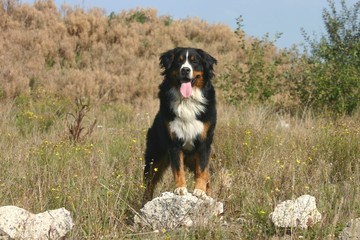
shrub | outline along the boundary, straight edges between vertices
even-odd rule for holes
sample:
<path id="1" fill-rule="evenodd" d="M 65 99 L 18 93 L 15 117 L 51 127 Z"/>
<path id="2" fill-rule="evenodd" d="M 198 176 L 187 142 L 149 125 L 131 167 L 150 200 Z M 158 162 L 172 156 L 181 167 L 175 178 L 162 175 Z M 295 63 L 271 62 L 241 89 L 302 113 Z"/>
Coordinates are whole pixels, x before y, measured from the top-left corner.
<path id="1" fill-rule="evenodd" d="M 261 39 L 254 38 L 249 40 L 245 38 L 244 32 L 242 29 L 242 17 L 237 18 L 237 26 L 236 34 L 238 38 L 238 44 L 237 48 L 238 54 L 238 58 L 225 66 L 225 71 L 221 72 L 217 82 L 218 87 L 222 90 L 225 100 L 231 104 L 237 105 L 241 102 L 249 102 L 262 103 L 269 102 L 279 104 L 282 106 L 289 104 L 278 100 L 285 99 L 283 95 L 289 95 L 289 90 L 291 86 L 287 81 L 285 72 L 289 71 L 289 63 L 294 53 L 285 49 L 280 51 L 276 49 L 275 44 L 276 40 L 282 35 L 278 33 L 272 41 L 267 34 Z"/>
<path id="2" fill-rule="evenodd" d="M 310 39 L 304 32 L 306 41 L 309 45 L 310 49 L 310 54 L 305 63 L 308 67 L 303 76 L 303 80 L 298 82 L 299 96 L 304 104 L 308 103 L 316 109 L 322 109 L 329 110 L 338 114 L 351 114 L 359 106 L 360 96 L 360 58 L 359 54 L 360 50 L 360 20 L 359 16 L 360 4 L 360 0 L 350 8 L 346 5 L 345 0 L 341 0 L 341 11 L 338 11 L 334 1 L 329 0 L 329 9 L 323 9 L 323 20 L 327 34 L 322 35 L 319 41 Z"/>
<path id="3" fill-rule="evenodd" d="M 140 102 L 155 98 L 161 80 L 158 59 L 160 53 L 176 46 L 188 46 L 205 49 L 219 61 L 216 70 L 220 85 L 229 86 L 232 81 L 239 81 L 239 89 L 246 84 L 250 97 L 245 99 L 257 98 L 259 94 L 263 100 L 278 96 L 279 91 L 276 86 L 282 78 L 283 70 L 287 68 L 287 62 L 270 41 L 260 40 L 242 36 L 240 43 L 245 45 L 243 50 L 239 42 L 239 36 L 227 26 L 219 24 L 209 24 L 199 18 L 175 20 L 170 16 L 157 16 L 156 9 L 136 9 L 107 14 L 99 9 L 83 10 L 79 8 L 72 8 L 64 5 L 58 12 L 53 0 L 39 1 L 34 5 L 22 4 L 14 0 L 0 2 L 0 50 L 3 54 L 1 63 L 0 76 L 1 94 L 7 98 L 12 98 L 29 89 L 29 80 L 35 76 L 51 92 L 61 92 L 72 99 L 78 96 L 88 96 L 95 100 L 110 101 Z M 225 92 L 224 96 L 231 95 L 231 92 Z M 237 101 L 238 94 L 233 98 Z M 240 71 L 244 71 L 244 78 Z"/>
<path id="4" fill-rule="evenodd" d="M 134 21 L 139 23 L 143 23 L 142 24 L 148 21 L 149 21 L 149 17 L 146 14 L 146 13 L 140 10 L 136 11 L 128 18 L 127 19 L 128 22 L 132 22 Z"/>

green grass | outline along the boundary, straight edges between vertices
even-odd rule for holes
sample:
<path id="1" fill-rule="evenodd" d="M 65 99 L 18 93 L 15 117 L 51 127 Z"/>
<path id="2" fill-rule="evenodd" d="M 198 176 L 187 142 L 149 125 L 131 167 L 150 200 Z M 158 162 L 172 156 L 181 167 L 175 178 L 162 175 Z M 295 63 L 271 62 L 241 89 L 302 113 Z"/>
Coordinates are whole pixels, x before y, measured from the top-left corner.
<path id="1" fill-rule="evenodd" d="M 41 96 L 24 95 L 22 100 L 1 102 L 0 147 L 0 205 L 16 205 L 34 212 L 63 207 L 70 210 L 76 225 L 69 235 L 69 239 L 100 239 L 123 238 L 140 239 L 145 238 L 156 239 L 266 239 L 284 234 L 282 230 L 273 226 L 268 216 L 278 202 L 305 194 L 316 196 L 318 208 L 323 215 L 323 220 L 308 231 L 292 230 L 291 234 L 296 238 L 302 236 L 306 239 L 320 239 L 337 235 L 348 221 L 360 214 L 359 179 L 360 125 L 358 116 L 340 118 L 336 120 L 312 116 L 309 112 L 300 117 L 282 116 L 270 107 L 249 105 L 237 108 L 219 103 L 219 116 L 212 156 L 212 196 L 225 204 L 224 219 L 228 224 L 212 223 L 206 227 L 187 230 L 183 229 L 145 234 L 149 230 L 133 228 L 132 224 L 134 213 L 140 209 L 143 190 L 142 180 L 143 158 L 146 130 L 150 125 L 157 108 L 157 99 L 144 106 L 140 107 L 118 103 L 91 105 L 83 124 L 86 128 L 96 117 L 98 122 L 92 134 L 76 142 L 70 140 L 66 122 L 66 114 L 57 113 L 59 109 L 75 110 L 75 103 L 46 92 Z M 30 118 L 19 122 L 19 113 L 30 112 L 37 116 L 51 116 L 52 122 L 48 127 L 45 122 Z M 155 193 L 170 191 L 174 188 L 169 170 Z M 290 128 L 280 128 L 279 119 L 290 123 Z M 50 99 L 56 99 L 51 107 L 45 107 Z M 188 174 L 188 182 L 192 183 L 192 176 Z"/>

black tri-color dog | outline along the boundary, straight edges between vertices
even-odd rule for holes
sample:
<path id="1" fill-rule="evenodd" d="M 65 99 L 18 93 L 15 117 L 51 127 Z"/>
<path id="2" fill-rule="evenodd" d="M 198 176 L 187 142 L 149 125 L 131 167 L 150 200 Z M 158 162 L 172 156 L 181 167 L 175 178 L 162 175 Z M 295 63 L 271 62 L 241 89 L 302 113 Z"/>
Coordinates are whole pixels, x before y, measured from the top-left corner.
<path id="1" fill-rule="evenodd" d="M 175 188 L 174 193 L 180 195 L 186 195 L 187 189 L 185 175 L 185 166 L 194 173 L 195 179 L 195 188 L 192 194 L 204 198 L 210 189 L 209 180 L 209 165 L 211 146 L 213 139 L 216 122 L 216 106 L 215 91 L 211 81 L 214 75 L 213 67 L 217 60 L 201 49 L 187 48 L 177 48 L 167 51 L 160 56 L 160 65 L 163 70 L 162 75 L 165 77 L 159 87 L 160 108 L 155 118 L 152 126 L 148 129 L 145 156 L 144 180 L 146 188 L 143 198 L 143 204 L 152 199 L 155 186 L 160 180 L 165 170 L 170 166 L 172 170 L 175 182 Z"/>

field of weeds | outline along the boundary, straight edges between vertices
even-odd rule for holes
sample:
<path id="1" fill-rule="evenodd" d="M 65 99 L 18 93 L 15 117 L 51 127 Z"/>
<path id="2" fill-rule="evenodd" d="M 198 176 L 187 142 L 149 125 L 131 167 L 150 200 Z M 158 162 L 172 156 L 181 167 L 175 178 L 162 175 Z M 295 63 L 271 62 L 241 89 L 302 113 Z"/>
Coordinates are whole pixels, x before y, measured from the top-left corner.
<path id="1" fill-rule="evenodd" d="M 9 3 L 0 7 L 0 120 L 0 206 L 15 205 L 34 212 L 63 207 L 71 212 L 75 225 L 68 239 L 269 239 L 291 234 L 294 239 L 331 239 L 336 237 L 350 219 L 360 216 L 360 114 L 331 118 L 297 106 L 297 100 L 291 93 L 292 86 L 286 85 L 267 102 L 240 102 L 227 101 L 235 95 L 221 81 L 241 74 L 234 70 L 248 69 L 248 59 L 256 59 L 249 48 L 238 48 L 240 33 L 234 33 L 226 26 L 213 25 L 194 19 L 174 21 L 169 17 L 158 17 L 154 10 L 137 10 L 107 16 L 100 10 L 83 11 L 66 7 L 58 11 L 51 1 L 38 2 L 33 6 Z M 211 224 L 205 227 L 170 231 L 164 230 L 157 233 L 133 227 L 133 215 L 140 209 L 143 190 L 142 174 L 144 162 L 143 156 L 146 132 L 158 108 L 157 87 L 161 80 L 158 59 L 160 53 L 178 45 L 199 47 L 206 50 L 219 60 L 216 79 L 218 102 L 218 121 L 211 160 L 212 174 L 212 197 L 224 203 L 226 224 Z M 307 193 L 316 197 L 319 210 L 322 214 L 322 221 L 307 231 L 290 229 L 286 232 L 273 226 L 268 217 L 278 203 Z M 281 84 L 285 71 L 302 72 L 300 66 L 292 64 L 294 55 L 277 50 L 269 41 L 262 55 L 263 70 L 268 69 L 278 80 L 272 87 Z M 169 170 L 154 195 L 174 188 L 171 174 Z M 244 37 L 241 43 L 252 47 L 255 40 Z M 257 77 L 267 78 L 269 72 L 262 71 Z M 235 96 L 248 96 L 245 90 L 243 95 L 237 92 Z M 275 65 L 271 62 L 275 59 L 280 61 Z M 190 186 L 192 176 L 187 175 Z"/>
<path id="2" fill-rule="evenodd" d="M 143 190 L 142 179 L 144 145 L 146 130 L 150 125 L 156 110 L 157 102 L 153 101 L 146 106 L 140 107 L 120 103 L 92 105 L 81 124 L 84 128 L 76 142 L 70 140 L 69 128 L 76 120 L 66 112 L 75 114 L 78 108 L 75 103 L 44 93 L 2 102 L 0 134 L 1 169 L 0 187 L 0 205 L 16 205 L 37 212 L 65 206 L 70 211 L 76 223 L 69 239 L 90 238 L 118 238 L 122 237 L 141 238 L 141 230 L 132 228 L 133 215 L 140 209 Z M 194 238 L 209 239 L 264 239 L 285 234 L 274 227 L 269 220 L 268 215 L 280 201 L 306 194 L 316 196 L 318 207 L 324 216 L 322 222 L 306 232 L 293 230 L 292 234 L 296 237 L 304 236 L 308 239 L 322 239 L 336 236 L 349 219 L 360 215 L 359 175 L 360 127 L 358 117 L 331 120 L 313 116 L 309 113 L 301 116 L 280 116 L 273 108 L 261 106 L 245 106 L 237 109 L 219 103 L 219 117 L 212 157 L 212 196 L 225 204 L 225 219 L 228 224 L 223 226 L 212 226 L 202 229 L 180 230 L 154 234 L 153 239 L 190 239 Z M 159 186 L 155 195 L 174 188 L 171 174 L 169 170 L 163 182 Z M 192 178 L 189 173 L 187 177 L 191 186 Z M 91 128 L 96 118 L 96 125 Z"/>

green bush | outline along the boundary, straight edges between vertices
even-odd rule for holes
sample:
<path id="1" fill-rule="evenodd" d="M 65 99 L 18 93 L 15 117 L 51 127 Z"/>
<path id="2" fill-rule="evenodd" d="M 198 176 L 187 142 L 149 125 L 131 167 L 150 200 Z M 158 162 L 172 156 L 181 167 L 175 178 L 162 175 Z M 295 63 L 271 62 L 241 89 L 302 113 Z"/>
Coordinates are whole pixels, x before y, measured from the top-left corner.
<path id="1" fill-rule="evenodd" d="M 323 20 L 327 34 L 322 35 L 319 41 L 310 39 L 304 32 L 306 41 L 310 48 L 310 53 L 305 64 L 309 65 L 304 73 L 302 81 L 298 82 L 299 93 L 301 100 L 304 104 L 309 104 L 316 109 L 328 110 L 337 114 L 350 114 L 354 112 L 359 105 L 360 97 L 360 58 L 359 54 L 360 50 L 360 21 L 359 17 L 360 5 L 360 1 L 350 7 L 347 6 L 345 0 L 341 0 L 341 11 L 338 11 L 334 1 L 329 0 L 329 9 L 324 9 L 323 14 Z"/>
<path id="2" fill-rule="evenodd" d="M 276 40 L 280 38 L 281 34 L 276 34 L 272 40 L 266 33 L 261 39 L 254 38 L 250 40 L 245 38 L 245 34 L 242 28 L 242 17 L 237 18 L 237 29 L 235 33 L 238 38 L 238 59 L 226 64 L 224 69 L 215 80 L 216 85 L 220 88 L 227 103 L 237 105 L 241 102 L 260 103 L 277 103 L 280 95 L 286 95 L 289 90 L 289 84 L 285 84 L 286 79 L 287 65 L 292 58 L 293 52 L 286 50 L 278 51 L 275 46 Z"/>
<path id="3" fill-rule="evenodd" d="M 145 22 L 149 21 L 149 18 L 144 11 L 139 10 L 139 11 L 134 12 L 127 20 L 129 22 L 136 22 L 144 24 Z"/>

